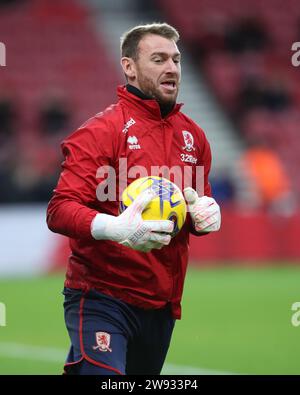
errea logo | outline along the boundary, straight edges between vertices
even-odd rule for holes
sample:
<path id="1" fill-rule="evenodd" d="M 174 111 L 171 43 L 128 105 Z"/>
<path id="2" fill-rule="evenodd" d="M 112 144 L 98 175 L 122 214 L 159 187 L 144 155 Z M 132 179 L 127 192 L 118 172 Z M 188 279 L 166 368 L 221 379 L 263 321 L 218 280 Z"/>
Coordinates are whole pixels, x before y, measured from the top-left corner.
<path id="1" fill-rule="evenodd" d="M 129 145 L 129 149 L 134 150 L 141 149 L 140 145 L 138 144 L 138 140 L 136 136 L 129 136 L 127 140 L 127 142 Z"/>

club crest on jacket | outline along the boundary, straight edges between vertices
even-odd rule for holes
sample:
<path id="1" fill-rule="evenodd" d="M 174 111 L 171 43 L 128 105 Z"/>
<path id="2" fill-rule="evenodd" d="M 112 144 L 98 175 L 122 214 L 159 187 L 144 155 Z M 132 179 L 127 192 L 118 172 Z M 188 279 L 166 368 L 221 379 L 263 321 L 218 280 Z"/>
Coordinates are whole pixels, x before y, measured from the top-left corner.
<path id="1" fill-rule="evenodd" d="M 194 144 L 194 140 L 193 136 L 189 131 L 183 130 L 182 132 L 185 145 L 183 148 L 185 150 L 189 152 L 195 150 Z"/>

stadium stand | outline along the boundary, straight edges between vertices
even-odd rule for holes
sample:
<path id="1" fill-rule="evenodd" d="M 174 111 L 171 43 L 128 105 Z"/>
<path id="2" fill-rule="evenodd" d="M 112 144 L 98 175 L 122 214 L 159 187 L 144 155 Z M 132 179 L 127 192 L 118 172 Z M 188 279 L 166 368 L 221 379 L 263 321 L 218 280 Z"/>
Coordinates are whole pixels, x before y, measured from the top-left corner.
<path id="1" fill-rule="evenodd" d="M 25 201 L 48 200 L 51 189 L 55 185 L 61 159 L 57 145 L 62 138 L 87 119 L 115 100 L 115 88 L 118 76 L 115 65 L 110 63 L 104 43 L 96 35 L 89 22 L 89 15 L 83 4 L 74 0 L 60 1 L 50 1 L 44 0 L 32 1 L 14 2 L 1 6 L 0 21 L 0 36 L 7 49 L 7 67 L 1 68 L 0 99 L 9 90 L 14 109 L 15 127 L 13 143 L 16 155 L 10 157 L 9 173 L 1 174 L 2 185 L 6 185 L 5 191 L 1 188 L 0 201 Z M 57 96 L 56 104 L 67 108 L 65 129 L 49 138 L 41 126 L 41 116 L 46 101 L 52 100 Z M 2 168 L 5 161 L 4 155 L 0 155 Z M 57 108 L 56 115 L 63 112 L 64 108 Z M 6 133 L 2 129 L 1 133 L 6 140 Z M 6 110 L 2 104 L 2 113 Z"/>
<path id="2" fill-rule="evenodd" d="M 300 189 L 299 168 L 300 162 L 298 134 L 300 95 L 297 90 L 300 68 L 293 67 L 291 61 L 291 44 L 299 40 L 300 26 L 300 11 L 297 0 L 274 0 L 271 7 L 265 2 L 257 0 L 243 2 L 243 8 L 238 1 L 202 0 L 185 0 L 183 13 L 181 0 L 149 0 L 147 11 L 139 0 L 122 0 L 122 12 L 116 13 L 118 2 L 90 0 L 86 2 L 77 0 L 17 0 L 13 1 L 0 1 L 0 41 L 7 45 L 7 66 L 0 69 L 0 200 L 1 230 L 7 237 L 7 258 L 11 255 L 10 229 L 22 220 L 26 223 L 30 217 L 33 221 L 31 229 L 23 240 L 27 250 L 22 262 L 24 273 L 30 264 L 37 268 L 40 261 L 47 262 L 52 268 L 65 266 L 69 250 L 66 239 L 49 236 L 46 227 L 41 231 L 44 220 L 44 204 L 48 201 L 59 172 L 61 159 L 58 147 L 60 141 L 85 120 L 115 100 L 115 87 L 121 81 L 117 58 L 112 53 L 112 42 L 117 43 L 120 32 L 142 21 L 165 20 L 179 28 L 181 35 L 181 44 L 188 59 L 194 59 L 193 73 L 186 74 L 187 64 L 185 55 L 183 91 L 188 94 L 196 79 L 209 81 L 209 85 L 198 84 L 196 90 L 203 94 L 203 87 L 214 94 L 221 105 L 217 109 L 225 117 L 230 116 L 238 132 L 232 138 L 243 149 L 243 142 L 256 143 L 266 141 L 268 147 L 281 162 L 290 177 L 289 189 L 297 194 L 296 199 L 299 203 Z M 186 104 L 194 104 L 199 120 L 210 139 L 215 141 L 214 161 L 226 152 L 211 179 L 215 196 L 222 206 L 223 224 L 219 233 L 201 239 L 191 238 L 191 256 L 194 261 L 231 259 L 236 260 L 249 259 L 256 260 L 291 259 L 299 262 L 299 214 L 285 213 L 279 218 L 255 207 L 255 197 L 243 199 L 250 207 L 239 207 L 236 197 L 236 180 L 232 178 L 232 168 L 225 167 L 230 160 L 235 166 L 235 159 L 229 149 L 223 122 L 218 122 L 216 128 L 204 123 L 210 117 L 216 120 L 216 112 L 205 101 L 205 96 L 187 96 Z M 6 262 L 20 262 L 19 255 L 10 259 L 6 258 L 1 270 L 13 270 L 15 265 Z M 32 211 L 28 212 L 30 205 L 7 207 L 4 203 L 20 203 L 41 201 L 42 205 L 32 205 Z M 39 252 L 50 251 L 50 259 L 33 255 L 37 250 L 34 245 L 39 245 Z M 140 11 L 149 13 L 148 17 L 142 18 Z M 111 13 L 104 11 L 111 6 Z M 213 128 L 218 131 L 214 138 Z"/>
<path id="3" fill-rule="evenodd" d="M 294 191 L 300 196 L 300 181 L 298 174 L 300 162 L 298 133 L 300 98 L 298 89 L 300 78 L 299 70 L 291 65 L 291 45 L 299 40 L 299 31 L 300 9 L 298 0 L 276 0 L 271 3 L 259 0 L 244 1 L 242 6 L 238 0 L 230 0 L 223 2 L 216 0 L 186 0 L 183 13 L 181 0 L 157 0 L 157 4 L 171 22 L 180 28 L 183 37 L 199 66 L 199 71 L 203 72 L 220 102 L 236 123 L 242 139 L 259 137 L 267 139 L 271 148 L 279 155 L 291 177 Z"/>

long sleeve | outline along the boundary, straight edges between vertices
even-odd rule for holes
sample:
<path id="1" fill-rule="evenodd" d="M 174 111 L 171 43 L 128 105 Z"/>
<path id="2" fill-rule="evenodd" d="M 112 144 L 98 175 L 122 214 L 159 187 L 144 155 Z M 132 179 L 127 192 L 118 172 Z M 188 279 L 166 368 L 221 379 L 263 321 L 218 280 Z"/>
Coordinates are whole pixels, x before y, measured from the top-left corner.
<path id="1" fill-rule="evenodd" d="M 90 231 L 91 222 L 98 212 L 97 207 L 98 202 L 96 196 L 97 184 L 101 181 L 96 178 L 97 170 L 101 165 L 107 165 L 109 160 L 99 148 L 92 129 L 82 128 L 69 137 L 62 145 L 62 149 L 65 159 L 62 165 L 63 169 L 53 196 L 49 203 L 47 211 L 47 222 L 49 229 L 54 232 L 62 234 L 71 238 L 92 238 Z"/>

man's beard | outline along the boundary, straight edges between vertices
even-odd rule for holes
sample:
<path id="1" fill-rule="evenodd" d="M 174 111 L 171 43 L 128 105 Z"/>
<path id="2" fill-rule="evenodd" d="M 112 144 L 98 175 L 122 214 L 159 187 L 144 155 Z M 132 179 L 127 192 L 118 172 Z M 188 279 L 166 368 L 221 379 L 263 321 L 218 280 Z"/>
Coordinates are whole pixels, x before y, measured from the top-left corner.
<path id="1" fill-rule="evenodd" d="M 161 108 L 169 109 L 172 110 L 176 103 L 177 95 L 178 91 L 175 96 L 169 98 L 169 99 L 163 96 L 160 91 L 156 88 L 152 80 L 147 77 L 142 75 L 141 77 L 137 79 L 140 89 L 144 94 L 157 101 Z"/>

